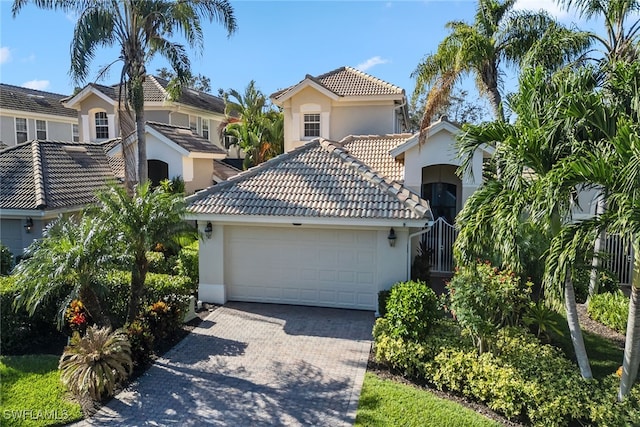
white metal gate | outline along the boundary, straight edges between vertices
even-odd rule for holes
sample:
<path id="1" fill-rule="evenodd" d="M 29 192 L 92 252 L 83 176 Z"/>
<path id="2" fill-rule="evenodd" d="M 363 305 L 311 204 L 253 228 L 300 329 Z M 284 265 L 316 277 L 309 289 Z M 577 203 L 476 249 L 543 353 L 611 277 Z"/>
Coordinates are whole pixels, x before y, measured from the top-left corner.
<path id="1" fill-rule="evenodd" d="M 452 272 L 454 267 L 453 250 L 453 245 L 457 236 L 457 231 L 454 226 L 450 224 L 441 216 L 433 224 L 430 231 L 424 234 L 424 240 L 427 248 L 430 252 L 431 272 L 438 273 L 447 273 Z"/>
<path id="2" fill-rule="evenodd" d="M 608 233 L 606 241 L 606 252 L 608 255 L 605 259 L 604 265 L 607 269 L 616 274 L 621 284 L 630 284 L 631 282 L 633 266 L 633 251 L 630 236 L 622 236 Z"/>

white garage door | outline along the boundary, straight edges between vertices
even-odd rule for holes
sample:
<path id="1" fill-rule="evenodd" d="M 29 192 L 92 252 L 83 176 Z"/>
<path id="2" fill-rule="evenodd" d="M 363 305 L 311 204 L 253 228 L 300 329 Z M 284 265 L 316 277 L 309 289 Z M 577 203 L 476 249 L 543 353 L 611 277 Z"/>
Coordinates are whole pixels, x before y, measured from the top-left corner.
<path id="1" fill-rule="evenodd" d="M 299 228 L 237 227 L 225 227 L 225 281 L 228 300 L 238 301 L 265 302 L 374 310 L 377 306 L 376 255 L 376 231 L 335 230 Z"/>

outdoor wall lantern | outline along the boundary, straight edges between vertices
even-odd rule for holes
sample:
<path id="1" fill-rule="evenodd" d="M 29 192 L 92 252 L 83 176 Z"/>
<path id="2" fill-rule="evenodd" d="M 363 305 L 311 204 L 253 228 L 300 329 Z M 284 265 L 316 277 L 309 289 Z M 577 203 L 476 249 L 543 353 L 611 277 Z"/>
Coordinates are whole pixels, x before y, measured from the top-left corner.
<path id="1" fill-rule="evenodd" d="M 390 247 L 395 247 L 395 242 L 396 244 L 397 237 L 393 228 L 391 228 L 388 235 L 388 240 Z"/>
<path id="2" fill-rule="evenodd" d="M 33 221 L 31 217 L 28 217 L 24 226 L 26 234 L 27 233 L 31 233 L 33 226 Z"/>
<path id="3" fill-rule="evenodd" d="M 205 227 L 204 232 L 207 238 L 210 239 L 212 235 L 213 228 L 212 227 L 212 223 L 210 222 L 208 222 Z"/>

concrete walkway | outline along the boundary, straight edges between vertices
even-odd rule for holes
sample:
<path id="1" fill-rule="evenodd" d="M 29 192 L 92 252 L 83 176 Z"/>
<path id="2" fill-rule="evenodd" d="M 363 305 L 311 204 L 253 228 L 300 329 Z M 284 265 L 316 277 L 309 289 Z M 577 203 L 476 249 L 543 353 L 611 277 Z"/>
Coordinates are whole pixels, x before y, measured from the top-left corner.
<path id="1" fill-rule="evenodd" d="M 142 376 L 90 419 L 77 425 L 163 426 L 167 425 L 264 426 L 268 425 L 309 426 L 340 426 L 353 425 L 371 344 L 371 331 L 374 319 L 372 312 L 268 304 L 230 303 L 212 312 L 194 331 L 160 359 Z"/>

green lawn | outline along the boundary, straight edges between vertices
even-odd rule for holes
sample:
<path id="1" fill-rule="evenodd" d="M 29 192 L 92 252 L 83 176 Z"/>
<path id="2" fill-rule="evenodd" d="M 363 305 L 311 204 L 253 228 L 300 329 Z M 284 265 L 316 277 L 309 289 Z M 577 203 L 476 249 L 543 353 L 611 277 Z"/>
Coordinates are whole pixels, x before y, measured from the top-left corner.
<path id="1" fill-rule="evenodd" d="M 44 426 L 61 425 L 82 419 L 80 405 L 67 401 L 64 389 L 60 381 L 60 376 L 57 368 L 59 357 L 52 355 L 29 355 L 25 356 L 6 356 L 0 357 L 0 426 Z"/>
<path id="2" fill-rule="evenodd" d="M 495 427 L 499 424 L 471 410 L 451 401 L 437 397 L 428 391 L 411 386 L 380 378 L 374 374 L 366 373 L 357 413 L 355 426 L 389 426 L 452 427 Z"/>

